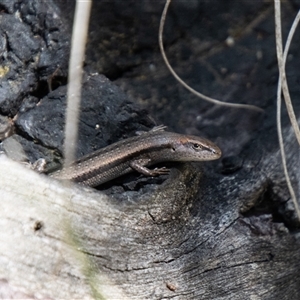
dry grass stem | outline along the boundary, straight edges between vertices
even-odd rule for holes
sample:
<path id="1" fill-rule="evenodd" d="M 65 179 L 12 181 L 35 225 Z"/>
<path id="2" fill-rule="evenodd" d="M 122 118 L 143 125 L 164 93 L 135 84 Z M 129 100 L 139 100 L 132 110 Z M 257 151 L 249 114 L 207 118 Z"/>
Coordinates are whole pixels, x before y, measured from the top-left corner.
<path id="1" fill-rule="evenodd" d="M 275 10 L 275 21 L 276 43 L 277 56 L 278 60 L 279 70 L 279 78 L 277 92 L 277 128 L 282 161 L 285 176 L 288 188 L 298 216 L 300 221 L 300 211 L 296 196 L 290 180 L 287 168 L 283 139 L 281 125 L 281 91 L 283 86 L 283 91 L 286 103 L 290 118 L 291 118 L 291 114 L 293 115 L 295 120 L 296 120 L 294 112 L 292 106 L 290 99 L 286 78 L 285 69 L 285 65 L 288 51 L 296 28 L 299 22 L 300 18 L 300 10 L 298 13 L 294 21 L 288 36 L 284 52 L 284 54 L 282 48 L 281 20 L 280 0 L 274 0 Z M 296 126 L 299 131 L 298 125 L 296 121 Z M 299 140 L 297 137 L 298 142 L 299 144 Z M 291 120 L 293 125 L 292 118 Z"/>
<path id="2" fill-rule="evenodd" d="M 166 0 L 166 2 L 162 15 L 160 22 L 159 33 L 159 44 L 162 56 L 168 68 L 171 73 L 179 83 L 192 93 L 197 96 L 205 100 L 214 104 L 219 105 L 235 108 L 251 109 L 259 112 L 263 112 L 264 110 L 254 105 L 240 104 L 223 102 L 219 100 L 209 97 L 195 90 L 185 83 L 178 75 L 171 66 L 166 56 L 163 44 L 163 30 L 165 22 L 166 16 L 171 0 Z"/>
<path id="3" fill-rule="evenodd" d="M 84 58 L 88 29 L 92 0 L 87 0 L 83 1 L 77 0 L 76 5 L 71 44 L 71 52 L 69 66 L 69 74 L 68 91 L 66 119 L 64 148 L 65 166 L 67 166 L 75 159 L 75 149 L 77 141 L 79 108 L 80 108 L 81 91 L 82 69 Z"/>

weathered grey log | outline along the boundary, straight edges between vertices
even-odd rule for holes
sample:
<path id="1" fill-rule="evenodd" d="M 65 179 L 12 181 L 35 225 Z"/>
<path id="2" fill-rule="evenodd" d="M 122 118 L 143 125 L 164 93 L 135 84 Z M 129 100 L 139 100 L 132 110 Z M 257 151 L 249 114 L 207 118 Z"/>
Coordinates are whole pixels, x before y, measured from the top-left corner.
<path id="1" fill-rule="evenodd" d="M 203 175 L 196 166 L 182 165 L 175 168 L 167 181 L 150 192 L 134 196 L 132 191 L 132 201 L 119 202 L 91 189 L 75 186 L 66 186 L 1 159 L 1 231 L 0 255 L 3 296 L 5 291 L 41 299 L 47 298 L 88 298 L 104 296 L 108 299 L 159 299 L 171 298 L 180 299 L 290 299 L 299 297 L 299 258 L 299 234 L 292 234 L 282 222 L 274 222 L 270 214 L 246 215 L 251 208 L 264 199 L 267 190 L 275 192 L 271 184 L 281 185 L 269 174 L 277 174 L 280 168 L 278 151 L 264 155 L 266 165 L 259 162 L 259 154 L 245 161 L 242 169 L 236 174 L 225 177 L 206 171 Z M 292 130 L 286 136 L 291 141 Z"/>
<path id="2" fill-rule="evenodd" d="M 101 220 L 101 224 L 105 225 L 109 216 L 113 216 L 116 210 L 113 205 L 109 203 L 107 197 L 100 193 L 95 193 L 91 190 L 83 191 L 55 183 L 50 183 L 48 179 L 13 162 L 2 156 L 0 160 L 1 170 L 0 179 L 1 183 L 0 220 L 1 224 L 0 245 L 0 271 L 1 275 L 0 288 L 0 299 L 17 298 L 56 299 L 93 299 L 97 292 L 109 298 L 124 298 L 121 292 L 106 276 L 104 272 L 95 272 L 86 255 L 78 249 L 86 247 L 75 238 L 75 233 L 84 228 L 79 224 L 84 218 L 88 218 L 91 211 L 96 211 Z M 102 239 L 109 232 L 105 230 L 99 233 Z M 90 224 L 86 226 L 93 230 L 93 222 L 92 218 Z M 97 240 L 100 244 L 106 241 Z"/>

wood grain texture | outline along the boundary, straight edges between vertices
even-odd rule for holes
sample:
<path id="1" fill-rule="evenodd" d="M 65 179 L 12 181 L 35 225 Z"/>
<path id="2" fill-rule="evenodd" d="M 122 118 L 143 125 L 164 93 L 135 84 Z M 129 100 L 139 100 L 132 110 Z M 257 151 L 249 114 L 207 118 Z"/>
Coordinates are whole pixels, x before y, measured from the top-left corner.
<path id="1" fill-rule="evenodd" d="M 102 271 L 95 277 L 91 278 L 86 272 L 88 263 L 86 256 L 79 251 L 73 231 L 73 226 L 80 219 L 78 215 L 88 215 L 90 210 L 98 209 L 103 212 L 109 213 L 112 208 L 104 195 L 87 192 L 81 192 L 73 188 L 54 183 L 49 183 L 46 177 L 35 173 L 13 162 L 1 157 L 0 163 L 2 171 L 0 177 L 1 184 L 0 221 L 1 225 L 0 244 L 0 271 L 1 275 L 0 288 L 1 299 L 10 298 L 57 299 L 92 299 L 99 293 L 110 299 L 118 298 L 127 299 L 109 280 Z M 77 223 L 75 228 L 80 228 L 81 224 Z"/>
<path id="2" fill-rule="evenodd" d="M 299 262 L 300 256 L 298 236 L 291 234 L 283 224 L 273 222 L 269 215 L 247 217 L 240 214 L 237 209 L 246 198 L 251 201 L 262 194 L 261 182 L 252 182 L 252 191 L 233 198 L 238 188 L 234 184 L 228 194 L 218 195 L 210 180 L 186 165 L 173 170 L 172 177 L 154 192 L 146 194 L 137 201 L 121 203 L 89 188 L 65 186 L 1 158 L 0 162 L 1 176 L 1 219 L 0 251 L 1 289 L 2 295 L 25 295 L 38 299 L 78 298 L 83 299 L 101 298 L 110 299 L 163 299 L 167 298 L 184 299 L 288 299 L 299 296 Z M 201 189 L 195 184 L 200 181 L 206 187 Z M 222 192 L 224 182 L 217 188 Z"/>

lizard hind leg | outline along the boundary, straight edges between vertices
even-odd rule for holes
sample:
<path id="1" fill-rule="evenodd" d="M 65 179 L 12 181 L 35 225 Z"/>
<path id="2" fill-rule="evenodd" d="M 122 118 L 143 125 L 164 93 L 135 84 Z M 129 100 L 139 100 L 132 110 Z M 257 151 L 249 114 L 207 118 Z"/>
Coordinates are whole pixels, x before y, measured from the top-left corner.
<path id="1" fill-rule="evenodd" d="M 159 125 L 154 127 L 149 131 L 138 131 L 137 130 L 136 135 L 140 136 L 141 135 L 146 134 L 150 132 L 151 133 L 159 131 L 163 131 L 168 127 L 164 125 Z"/>

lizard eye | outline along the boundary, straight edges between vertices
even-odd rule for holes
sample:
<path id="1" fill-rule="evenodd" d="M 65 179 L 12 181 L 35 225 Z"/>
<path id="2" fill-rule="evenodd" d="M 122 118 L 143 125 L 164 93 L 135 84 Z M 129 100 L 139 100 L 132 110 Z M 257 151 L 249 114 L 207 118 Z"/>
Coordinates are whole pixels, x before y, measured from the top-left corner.
<path id="1" fill-rule="evenodd" d="M 202 148 L 200 144 L 194 143 L 193 146 L 194 149 L 197 150 L 198 150 Z"/>

